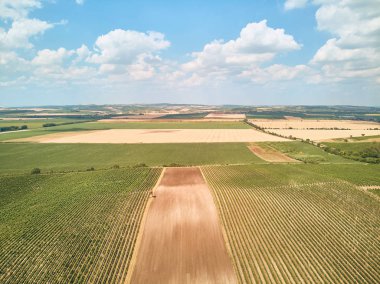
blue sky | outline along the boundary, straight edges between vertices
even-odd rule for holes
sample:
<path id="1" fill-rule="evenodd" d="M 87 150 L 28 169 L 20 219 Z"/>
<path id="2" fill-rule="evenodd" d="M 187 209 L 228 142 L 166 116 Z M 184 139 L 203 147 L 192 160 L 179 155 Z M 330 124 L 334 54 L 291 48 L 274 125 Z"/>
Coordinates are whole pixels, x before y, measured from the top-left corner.
<path id="1" fill-rule="evenodd" d="M 163 102 L 180 103 L 277 105 L 290 104 L 325 104 L 380 105 L 380 12 L 378 0 L 340 0 L 234 1 L 151 1 L 41 0 L 1 0 L 0 5 L 0 106 L 105 103 L 154 103 Z"/>

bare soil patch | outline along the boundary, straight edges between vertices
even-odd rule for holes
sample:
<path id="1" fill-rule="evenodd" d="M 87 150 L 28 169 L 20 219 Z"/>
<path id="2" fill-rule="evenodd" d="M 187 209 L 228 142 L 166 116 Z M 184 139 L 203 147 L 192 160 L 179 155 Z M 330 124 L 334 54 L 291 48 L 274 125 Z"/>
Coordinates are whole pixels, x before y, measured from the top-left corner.
<path id="1" fill-rule="evenodd" d="M 227 252 L 217 211 L 211 194 L 204 180 L 199 168 L 167 168 L 161 181 L 155 192 L 156 197 L 149 208 L 140 246 L 131 279 L 131 283 L 237 283 L 236 277 L 231 260 Z"/>
<path id="2" fill-rule="evenodd" d="M 142 143 L 205 143 L 228 142 L 255 142 L 278 141 L 288 141 L 287 139 L 275 136 L 251 129 L 158 129 L 154 130 L 144 129 L 113 129 L 109 130 L 98 130 L 92 131 L 70 132 L 59 133 L 14 140 L 13 142 L 22 142 L 20 141 L 47 143 L 127 143 L 131 144 Z"/>
<path id="3" fill-rule="evenodd" d="M 273 162 L 282 163 L 280 162 L 289 163 L 299 163 L 300 161 L 291 158 L 287 156 L 281 152 L 268 146 L 264 147 L 262 147 L 256 144 L 253 144 L 247 147 L 255 154 L 255 155 L 264 160 L 269 162 Z"/>

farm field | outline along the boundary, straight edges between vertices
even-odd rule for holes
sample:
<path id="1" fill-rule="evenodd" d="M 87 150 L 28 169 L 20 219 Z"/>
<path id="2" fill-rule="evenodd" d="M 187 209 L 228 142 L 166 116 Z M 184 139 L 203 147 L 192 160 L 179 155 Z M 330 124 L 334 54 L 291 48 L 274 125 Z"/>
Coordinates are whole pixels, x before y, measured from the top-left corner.
<path id="1" fill-rule="evenodd" d="M 257 143 L 253 143 L 247 147 L 257 156 L 262 159 L 269 162 L 283 162 L 287 163 L 292 162 L 301 162 L 290 157 L 270 146 L 266 144 L 262 143 L 258 144 Z"/>
<path id="2" fill-rule="evenodd" d="M 150 121 L 128 122 L 112 122 L 93 122 L 79 123 L 43 128 L 33 129 L 25 131 L 18 131 L 9 133 L 5 132 L 0 132 L 0 142 L 16 139 L 27 138 L 31 137 L 64 132 L 77 132 L 95 130 L 122 129 L 251 129 L 251 127 L 245 123 L 238 121 L 174 121 L 170 122 L 166 121 L 154 122 Z"/>
<path id="3" fill-rule="evenodd" d="M 119 129 L 250 129 L 251 127 L 243 122 L 237 121 L 193 121 L 189 120 L 179 121 L 135 121 L 124 120 L 120 121 L 108 120 L 104 121 L 100 120 L 99 122 L 93 122 L 78 124 L 75 125 L 75 127 L 70 127 L 70 125 L 55 127 L 56 130 L 69 130 L 71 131 L 76 129 L 81 130 L 96 130 Z"/>
<path id="4" fill-rule="evenodd" d="M 245 143 L 198 143 L 166 144 L 44 144 L 22 143 L 0 143 L 0 173 L 28 173 L 35 167 L 41 168 L 42 172 L 55 171 L 85 170 L 88 168 L 102 169 L 109 168 L 116 164 L 122 167 L 131 167 L 141 164 L 145 164 L 149 166 L 160 166 L 173 164 L 182 165 L 242 164 L 261 163 L 265 162 L 250 152 Z"/>
<path id="5" fill-rule="evenodd" d="M 0 128 L 3 127 L 18 126 L 27 125 L 29 130 L 30 129 L 42 128 L 44 124 L 56 124 L 69 123 L 73 123 L 80 122 L 80 120 L 76 119 L 61 118 L 41 119 L 22 119 L 18 118 L 12 119 L 7 118 L 9 119 L 0 119 Z"/>
<path id="6" fill-rule="evenodd" d="M 131 144 L 142 143 L 201 143 L 230 142 L 249 142 L 272 141 L 287 141 L 287 139 L 271 135 L 252 129 L 156 129 L 152 130 L 136 129 L 112 129 L 108 130 L 103 130 L 88 132 L 66 132 L 57 136 L 57 134 L 38 136 L 16 140 L 12 140 L 12 142 L 28 142 L 51 143 L 127 143 Z"/>
<path id="7" fill-rule="evenodd" d="M 300 119 L 264 119 L 248 120 L 252 123 L 262 128 L 267 129 L 305 129 L 332 129 L 361 130 L 376 129 L 374 128 L 380 129 L 380 123 L 365 121 L 343 120 L 322 120 L 304 119 L 298 118 Z"/>
<path id="8" fill-rule="evenodd" d="M 25 131 L 18 131 L 9 133 L 5 132 L 0 133 L 0 142 L 16 139 L 26 138 L 50 134 L 54 134 L 62 132 L 75 132 L 95 130 L 122 129 L 251 129 L 251 127 L 245 123 L 238 121 L 174 121 L 159 121 L 155 122 L 149 121 L 129 121 L 115 122 L 112 120 L 107 120 L 111 122 L 94 122 L 78 123 L 45 128 L 33 129 Z"/>
<path id="9" fill-rule="evenodd" d="M 379 269 L 380 257 L 379 235 L 380 227 L 380 206 L 379 201 L 362 191 L 350 182 L 319 172 L 319 168 L 339 174 L 343 178 L 347 177 L 352 178 L 344 169 L 356 170 L 357 166 L 351 165 L 334 165 L 334 169 L 325 165 L 271 165 L 208 167 L 201 167 L 212 190 L 225 229 L 240 283 L 304 283 L 355 283 L 378 283 L 380 279 Z M 366 170 L 379 170 L 378 166 L 368 167 L 364 165 L 359 167 L 361 171 L 359 181 L 366 182 L 370 181 L 379 183 L 379 177 L 376 182 L 372 172 Z"/>
<path id="10" fill-rule="evenodd" d="M 380 135 L 380 130 L 319 130 L 315 130 L 307 129 L 309 130 L 295 129 L 271 129 L 268 131 L 274 133 L 283 137 L 294 137 L 305 140 L 308 139 L 314 141 L 318 141 L 320 142 L 338 138 L 346 138 L 363 136 L 363 135 L 367 136 L 371 136 Z"/>
<path id="11" fill-rule="evenodd" d="M 237 283 L 232 264 L 226 249 L 216 208 L 211 194 L 198 168 L 169 168 L 164 170 L 163 176 L 154 193 L 156 197 L 149 206 L 135 265 L 130 283 Z"/>
<path id="12" fill-rule="evenodd" d="M 161 171 L 160 169 L 125 169 L 79 173 L 6 176 L 0 177 L 0 283 L 7 283 L 123 283 L 126 277 L 143 212 L 149 197 L 149 192 L 154 185 Z"/>
<path id="13" fill-rule="evenodd" d="M 293 141 L 289 142 L 283 142 L 279 143 L 275 142 L 270 142 L 258 143 L 258 145 L 267 146 L 275 149 L 285 154 L 290 157 L 303 162 L 308 163 L 354 163 L 354 161 L 346 159 L 340 156 L 325 152 L 323 149 L 317 147 L 310 144 L 297 141 Z"/>
<path id="14" fill-rule="evenodd" d="M 347 139 L 341 138 L 334 139 L 328 142 L 357 142 L 355 143 L 364 142 L 364 143 L 371 142 L 380 142 L 380 135 L 375 135 L 373 136 L 366 136 L 352 137 Z"/>
<path id="15" fill-rule="evenodd" d="M 380 163 L 380 142 L 364 142 L 368 140 L 363 141 L 359 142 L 327 143 L 322 143 L 327 147 L 326 151 L 339 154 L 340 155 L 347 158 L 364 162 Z"/>
<path id="16" fill-rule="evenodd" d="M 237 114 L 219 113 L 211 113 L 204 117 L 207 118 L 230 119 L 241 119 L 241 120 L 246 118 L 245 114 Z"/>

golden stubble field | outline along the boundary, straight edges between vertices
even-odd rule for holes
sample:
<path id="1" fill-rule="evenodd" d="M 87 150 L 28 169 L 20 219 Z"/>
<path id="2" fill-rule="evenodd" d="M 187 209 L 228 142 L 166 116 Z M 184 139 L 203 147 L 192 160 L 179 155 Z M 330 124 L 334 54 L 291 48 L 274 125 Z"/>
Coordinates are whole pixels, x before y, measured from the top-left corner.
<path id="1" fill-rule="evenodd" d="M 288 137 L 290 136 L 303 139 L 309 139 L 315 141 L 322 141 L 339 138 L 359 137 L 363 135 L 368 136 L 380 135 L 380 124 L 375 122 L 344 120 L 321 120 L 283 119 L 278 120 L 250 120 L 250 122 L 270 132 L 283 136 Z"/>
<path id="2" fill-rule="evenodd" d="M 22 139 L 13 140 L 13 142 L 27 142 L 50 143 L 126 143 L 130 144 L 143 143 L 203 143 L 226 142 L 260 142 L 283 141 L 288 141 L 287 139 L 271 135 L 252 129 L 112 129 L 110 130 L 101 130 L 81 132 L 69 132 L 39 136 Z"/>

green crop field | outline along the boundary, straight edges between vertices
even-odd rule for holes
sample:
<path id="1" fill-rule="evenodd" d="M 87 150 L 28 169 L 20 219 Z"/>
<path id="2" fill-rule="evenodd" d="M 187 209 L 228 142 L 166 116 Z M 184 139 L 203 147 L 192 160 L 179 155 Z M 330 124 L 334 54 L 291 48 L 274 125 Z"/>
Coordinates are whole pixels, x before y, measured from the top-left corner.
<path id="1" fill-rule="evenodd" d="M 364 162 L 380 163 L 380 142 L 347 142 L 339 143 L 333 142 L 335 143 L 322 143 L 327 146 L 326 151 L 339 154 L 340 155 L 347 158 Z"/>
<path id="2" fill-rule="evenodd" d="M 120 283 L 124 281 L 133 250 L 140 223 L 149 195 L 149 191 L 154 185 L 160 173 L 160 169 L 123 169 L 91 172 L 41 175 L 24 175 L 8 177 L 0 177 L 0 283 Z"/>
<path id="3" fill-rule="evenodd" d="M 144 163 L 149 166 L 156 166 L 169 165 L 174 163 L 180 165 L 192 165 L 258 163 L 265 163 L 263 161 L 250 152 L 245 143 L 200 143 L 158 144 L 48 144 L 26 143 L 0 143 L 0 173 L 22 173 L 29 172 L 36 167 L 41 168 L 43 172 L 52 170 L 56 171 L 75 170 L 84 170 L 91 167 L 100 168 L 109 168 L 116 164 L 123 167 L 134 166 L 138 164 Z"/>
<path id="4" fill-rule="evenodd" d="M 52 133 L 48 129 L 44 129 L 38 128 L 39 129 L 26 130 L 11 132 L 1 132 L 0 135 L 0 142 L 4 142 L 5 141 L 14 139 L 25 138 Z"/>
<path id="5" fill-rule="evenodd" d="M 354 161 L 346 159 L 340 156 L 325 152 L 324 150 L 310 144 L 297 141 L 293 141 L 291 142 L 265 142 L 262 144 L 270 146 L 278 150 L 295 159 L 308 163 L 353 163 Z"/>
<path id="6" fill-rule="evenodd" d="M 12 120 L 0 119 L 0 127 L 19 126 L 23 125 L 27 125 L 29 129 L 43 128 L 43 124 L 52 123 L 56 124 L 80 122 L 81 121 L 77 119 L 61 118 L 51 118 L 47 119 L 30 119 L 16 120 Z"/>
<path id="7" fill-rule="evenodd" d="M 365 172 L 366 165 L 252 165 L 250 166 L 237 166 L 203 167 L 202 170 L 213 192 L 227 236 L 239 282 L 246 283 L 380 283 L 380 247 L 379 243 L 380 223 L 380 202 L 351 183 L 319 172 L 318 168 L 334 166 L 337 173 L 340 166 L 351 167 L 352 172 L 357 167 L 362 167 L 361 179 L 372 179 L 374 171 Z"/>
<path id="8" fill-rule="evenodd" d="M 367 140 L 375 139 L 379 139 L 380 137 L 380 135 L 374 135 L 372 136 L 363 136 L 353 137 L 346 139 L 348 138 L 338 138 L 334 139 L 334 141 L 341 142 L 345 142 L 345 140 L 347 140 L 351 142 L 359 141 L 363 141 L 365 142 Z M 371 142 L 370 140 L 369 142 Z"/>

